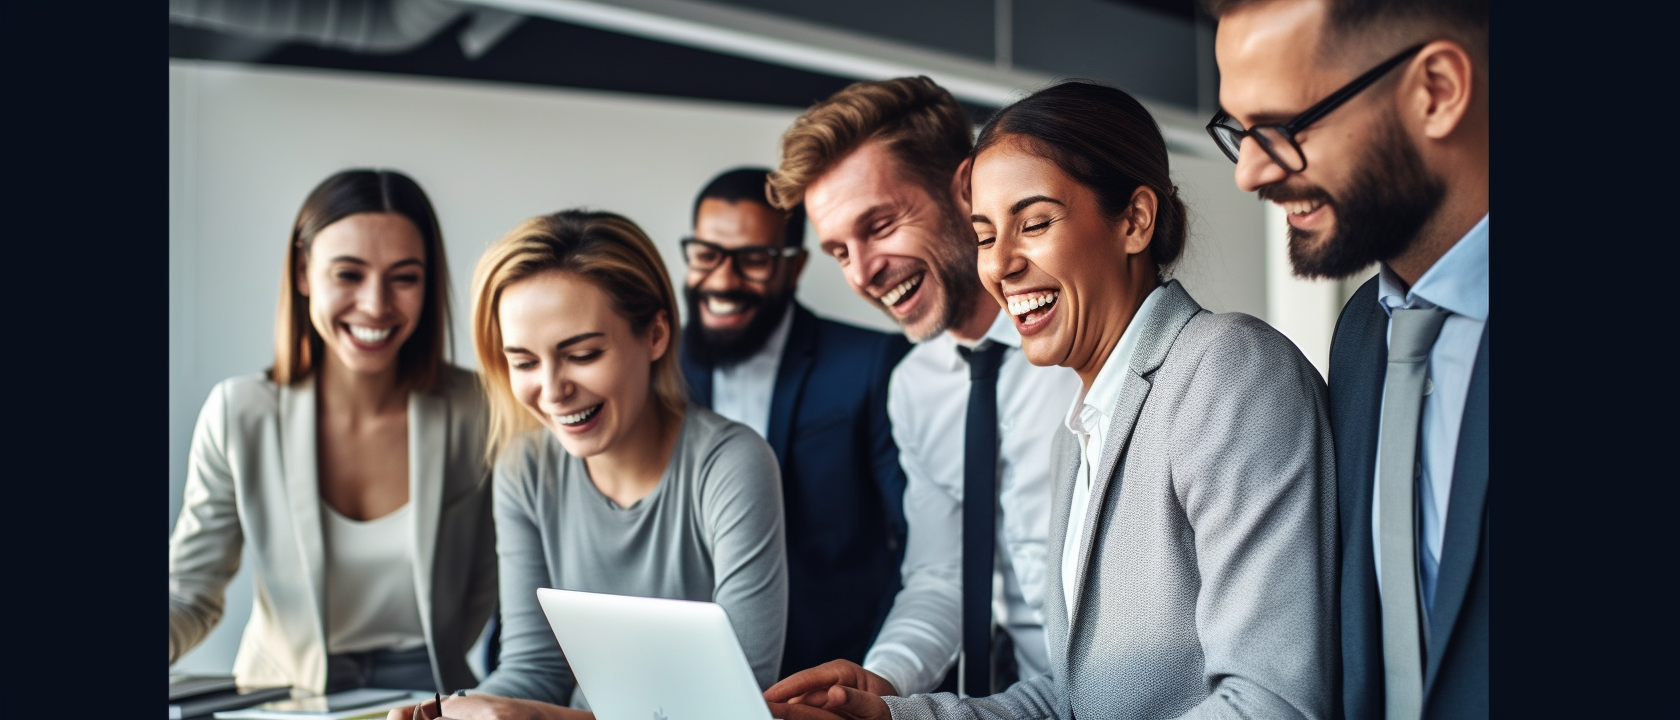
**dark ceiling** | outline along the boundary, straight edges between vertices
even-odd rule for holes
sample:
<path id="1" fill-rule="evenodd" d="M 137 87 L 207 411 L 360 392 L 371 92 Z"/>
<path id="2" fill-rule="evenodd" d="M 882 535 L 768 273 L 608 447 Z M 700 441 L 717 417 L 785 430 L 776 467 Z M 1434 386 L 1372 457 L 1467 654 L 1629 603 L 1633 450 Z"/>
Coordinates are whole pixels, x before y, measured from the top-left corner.
<path id="1" fill-rule="evenodd" d="M 374 53 L 332 48 L 319 43 L 256 37 L 210 23 L 187 23 L 172 15 L 169 31 L 169 56 L 176 58 L 336 69 L 557 87 L 568 87 L 802 108 L 851 83 L 852 79 L 542 18 L 527 17 L 476 58 L 463 51 L 460 38 L 473 19 L 466 14 L 400 53 Z M 1141 96 L 1196 110 L 1200 83 L 1194 25 L 1199 6 L 1189 0 L 1011 0 L 1012 65 L 1023 70 L 1061 77 L 1086 77 L 1113 82 Z M 901 42 L 987 63 L 995 62 L 998 34 L 993 13 L 974 11 L 976 0 L 853 0 L 847 3 L 790 3 L 785 0 L 710 0 L 717 3 Z M 996 108 L 967 105 L 976 122 L 983 121 Z"/>

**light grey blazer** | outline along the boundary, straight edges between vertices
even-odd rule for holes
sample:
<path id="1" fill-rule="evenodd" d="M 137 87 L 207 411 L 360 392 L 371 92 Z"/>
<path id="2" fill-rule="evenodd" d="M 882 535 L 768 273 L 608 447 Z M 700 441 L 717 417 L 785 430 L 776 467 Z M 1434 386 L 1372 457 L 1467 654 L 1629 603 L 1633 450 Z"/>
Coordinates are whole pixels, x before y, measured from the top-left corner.
<path id="1" fill-rule="evenodd" d="M 1078 440 L 1064 427 L 1058 430 L 1051 453 L 1055 484 L 1044 618 L 1053 670 L 988 698 L 960 700 L 951 693 L 886 699 L 896 718 L 1329 718 L 1336 694 L 1336 487 L 1324 382 L 1291 341 L 1263 322 L 1239 313 L 1213 314 L 1203 309 L 1174 280 L 1144 324 L 1092 483 L 1071 617 L 1061 583 L 1063 550 L 1070 517 L 1071 492 L 1080 462 Z"/>
<path id="2" fill-rule="evenodd" d="M 235 659 L 234 674 L 245 684 L 283 684 L 317 692 L 325 691 L 327 675 L 323 532 L 317 484 L 317 403 L 313 379 L 282 387 L 258 373 L 222 381 L 211 392 L 199 415 L 192 442 L 182 509 L 170 542 L 169 613 L 171 664 L 201 641 L 222 617 L 225 589 L 240 566 L 243 545 L 249 541 L 254 568 L 254 606 Z M 477 684 L 465 658 L 495 607 L 497 583 L 489 467 L 484 455 L 488 409 L 472 372 L 446 365 L 433 392 L 409 394 L 410 497 L 416 522 L 414 573 L 420 617 L 438 689 L 446 691 Z"/>

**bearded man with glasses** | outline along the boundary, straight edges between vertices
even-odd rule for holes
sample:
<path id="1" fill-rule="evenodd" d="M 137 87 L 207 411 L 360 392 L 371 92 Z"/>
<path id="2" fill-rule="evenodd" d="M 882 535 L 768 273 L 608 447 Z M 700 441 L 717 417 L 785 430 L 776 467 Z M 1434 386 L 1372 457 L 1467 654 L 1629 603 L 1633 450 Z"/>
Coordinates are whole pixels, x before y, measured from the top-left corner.
<path id="1" fill-rule="evenodd" d="M 807 256 L 803 243 L 806 221 L 803 206 L 785 212 L 772 206 L 766 196 L 767 168 L 738 168 L 713 177 L 693 202 L 694 235 L 681 241 L 686 267 L 687 317 L 679 359 L 694 402 L 760 432 L 772 447 L 781 465 L 789 582 L 788 621 L 780 677 L 836 657 L 861 662 L 882 624 L 900 587 L 900 569 L 907 530 L 902 500 L 906 482 L 888 420 L 886 399 L 891 372 L 911 347 L 901 334 L 877 332 L 819 317 L 793 299 Z"/>
<path id="2" fill-rule="evenodd" d="M 1236 183 L 1287 211 L 1290 258 L 1297 276 L 1341 279 L 1376 264 L 1378 273 L 1352 296 L 1339 317 L 1332 345 L 1329 380 L 1342 524 L 1341 618 L 1343 711 L 1348 720 L 1488 717 L 1488 203 L 1488 2 L 1481 0 L 1205 0 L 1218 22 L 1215 51 L 1221 75 L 1220 110 L 1207 131 L 1236 166 Z"/>

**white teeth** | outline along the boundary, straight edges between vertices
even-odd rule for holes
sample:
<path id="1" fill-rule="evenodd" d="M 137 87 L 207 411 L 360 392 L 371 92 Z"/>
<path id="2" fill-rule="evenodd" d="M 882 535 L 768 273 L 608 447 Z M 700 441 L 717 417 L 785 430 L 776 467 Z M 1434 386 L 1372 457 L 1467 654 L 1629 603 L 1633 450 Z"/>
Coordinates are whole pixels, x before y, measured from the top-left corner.
<path id="1" fill-rule="evenodd" d="M 894 305 L 907 293 L 919 285 L 923 277 L 923 274 L 918 274 L 895 287 L 882 294 L 879 299 L 884 304 L 890 306 Z"/>
<path id="2" fill-rule="evenodd" d="M 1008 300 L 1008 309 L 1012 315 L 1020 316 L 1038 308 L 1047 306 L 1054 303 L 1059 296 L 1059 292 L 1053 291 L 1048 291 L 1019 296 Z"/>
<path id="3" fill-rule="evenodd" d="M 376 344 L 382 342 L 390 336 L 395 328 L 372 328 L 354 325 L 348 325 L 350 332 L 358 341 L 368 344 Z"/>
<path id="4" fill-rule="evenodd" d="M 1305 215 L 1310 213 L 1320 207 L 1321 203 L 1309 200 L 1303 200 L 1299 201 L 1287 201 L 1274 203 L 1289 214 L 1296 215 Z"/>
<path id="5" fill-rule="evenodd" d="M 714 315 L 721 316 L 727 316 L 736 314 L 742 311 L 743 307 L 741 304 L 713 297 L 706 298 L 708 311 Z"/>
<path id="6" fill-rule="evenodd" d="M 574 425 L 579 424 L 593 416 L 603 405 L 598 404 L 574 414 L 559 416 L 557 418 L 558 422 L 565 425 Z"/>

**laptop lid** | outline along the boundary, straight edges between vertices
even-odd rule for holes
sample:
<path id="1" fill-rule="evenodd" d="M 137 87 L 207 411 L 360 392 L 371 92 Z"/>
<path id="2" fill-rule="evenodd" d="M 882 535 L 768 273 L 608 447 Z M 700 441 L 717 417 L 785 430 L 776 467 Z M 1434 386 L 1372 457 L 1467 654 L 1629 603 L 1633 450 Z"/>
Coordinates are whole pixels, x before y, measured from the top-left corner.
<path id="1" fill-rule="evenodd" d="M 539 588 L 537 597 L 591 709 L 600 720 L 771 720 L 768 708 L 726 613 L 717 603 L 628 596 Z"/>

